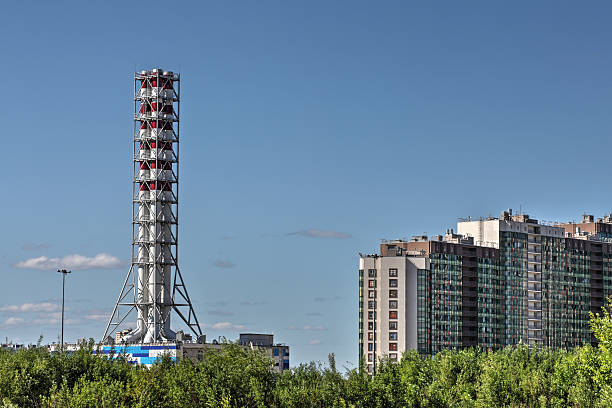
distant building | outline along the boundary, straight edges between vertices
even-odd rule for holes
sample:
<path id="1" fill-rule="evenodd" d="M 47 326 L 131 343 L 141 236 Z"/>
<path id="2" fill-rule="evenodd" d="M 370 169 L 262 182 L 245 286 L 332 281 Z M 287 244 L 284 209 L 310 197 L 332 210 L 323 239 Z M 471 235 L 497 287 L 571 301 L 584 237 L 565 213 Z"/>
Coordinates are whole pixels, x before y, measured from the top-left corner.
<path id="1" fill-rule="evenodd" d="M 241 334 L 238 343 L 242 346 L 260 350 L 273 360 L 274 364 L 274 370 L 280 372 L 289 369 L 289 346 L 285 344 L 275 344 L 273 340 L 273 335 L 269 334 L 250 334 Z M 188 358 L 194 362 L 203 359 L 203 350 L 213 348 L 220 349 L 224 344 L 213 340 L 213 343 L 196 344 L 198 343 L 184 343 L 182 349 L 182 358 Z"/>
<path id="2" fill-rule="evenodd" d="M 23 344 L 16 344 L 7 342 L 7 343 L 0 344 L 0 349 L 9 350 L 14 352 L 18 351 L 22 349 L 27 349 L 33 347 L 32 345 L 27 346 Z"/>
<path id="3" fill-rule="evenodd" d="M 94 346 L 93 354 L 109 356 L 124 355 L 131 363 L 150 366 L 158 361 L 165 355 L 175 362 L 182 358 L 186 358 L 194 362 L 201 361 L 206 350 L 211 349 L 221 349 L 225 345 L 215 340 L 210 343 L 206 343 L 206 336 L 200 336 L 197 343 L 192 341 L 190 336 L 179 331 L 177 335 L 177 341 L 154 343 L 133 343 L 109 345 L 99 345 L 98 349 Z M 243 346 L 264 351 L 273 361 L 275 371 L 280 372 L 289 369 L 289 346 L 284 344 L 274 344 L 272 334 L 241 334 L 238 343 Z M 84 344 L 66 344 L 64 349 L 69 352 L 73 352 L 79 349 Z M 59 344 L 49 345 L 50 352 L 59 351 Z"/>
<path id="4" fill-rule="evenodd" d="M 593 341 L 589 325 L 589 311 L 599 312 L 606 296 L 612 295 L 612 218 L 606 217 L 596 220 L 591 216 L 585 216 L 581 223 L 545 225 L 524 214 L 513 215 L 510 209 L 497 218 L 459 220 L 457 233 L 449 229 L 445 236 L 418 236 L 410 240 L 384 241 L 380 247 L 380 254 L 361 255 L 359 271 L 359 354 L 364 357 L 370 369 L 374 369 L 377 359 L 385 357 L 395 360 L 401 357 L 402 352 L 413 349 L 424 355 L 431 355 L 447 348 L 478 347 L 491 350 L 521 343 L 536 347 L 572 348 Z"/>
<path id="5" fill-rule="evenodd" d="M 274 362 L 274 369 L 279 372 L 289 369 L 289 346 L 282 343 L 274 344 L 273 335 L 269 334 L 253 334 L 249 333 L 247 334 L 240 334 L 239 343 L 240 345 L 252 347 L 265 351 Z"/>

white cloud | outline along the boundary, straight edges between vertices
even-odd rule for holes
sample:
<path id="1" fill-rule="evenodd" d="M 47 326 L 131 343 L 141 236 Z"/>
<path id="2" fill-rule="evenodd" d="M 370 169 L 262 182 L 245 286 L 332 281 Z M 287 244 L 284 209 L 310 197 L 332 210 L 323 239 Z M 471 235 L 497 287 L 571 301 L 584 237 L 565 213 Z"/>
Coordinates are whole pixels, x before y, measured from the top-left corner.
<path id="1" fill-rule="evenodd" d="M 110 314 L 89 314 L 84 316 L 84 318 L 88 320 L 101 321 L 108 321 L 110 317 Z"/>
<path id="2" fill-rule="evenodd" d="M 24 322 L 25 325 L 45 326 L 46 325 L 58 325 L 62 322 L 60 317 L 43 317 Z M 82 322 L 78 319 L 72 319 L 64 318 L 64 325 L 76 325 Z"/>
<path id="3" fill-rule="evenodd" d="M 286 235 L 297 235 L 306 237 L 311 238 L 324 238 L 341 239 L 345 239 L 353 237 L 349 234 L 341 232 L 331 230 L 311 229 L 307 229 L 289 233 Z"/>
<path id="4" fill-rule="evenodd" d="M 220 268 L 232 268 L 236 266 L 233 262 L 225 260 L 217 260 L 213 262 L 213 266 Z"/>
<path id="5" fill-rule="evenodd" d="M 53 325 L 61 323 L 59 318 L 51 317 L 47 317 L 45 318 L 39 318 L 28 321 L 27 324 L 34 325 L 42 325 L 40 326 L 49 325 Z M 63 323 L 68 324 L 68 319 L 65 319 Z"/>
<path id="6" fill-rule="evenodd" d="M 337 296 L 329 297 L 315 297 L 314 300 L 316 302 L 326 302 L 330 301 L 341 300 L 342 298 L 341 296 L 335 295 Z"/>
<path id="7" fill-rule="evenodd" d="M 295 330 L 314 331 L 323 331 L 328 330 L 324 327 L 319 325 L 318 326 L 306 325 L 301 328 L 294 326 L 290 326 L 286 328 L 289 330 Z"/>
<path id="8" fill-rule="evenodd" d="M 267 304 L 267 302 L 263 300 L 258 300 L 260 301 L 242 301 L 241 300 L 240 305 L 245 306 L 262 306 Z"/>
<path id="9" fill-rule="evenodd" d="M 212 325 L 205 325 L 205 329 L 206 328 L 213 330 L 242 330 L 246 328 L 244 325 L 240 325 L 234 324 L 230 322 L 224 321 L 226 322 L 217 322 Z"/>
<path id="10" fill-rule="evenodd" d="M 304 326 L 303 330 L 310 331 L 323 331 L 327 329 L 322 326 L 315 326 L 308 325 Z"/>
<path id="11" fill-rule="evenodd" d="M 317 345 L 321 344 L 321 341 L 318 339 L 313 339 L 309 341 L 309 344 L 312 345 Z"/>
<path id="12" fill-rule="evenodd" d="M 21 324 L 25 321 L 24 320 L 23 318 L 15 317 L 9 317 L 9 318 L 5 320 L 2 324 L 2 326 L 12 326 Z"/>
<path id="13" fill-rule="evenodd" d="M 233 316 L 234 314 L 234 313 L 230 311 L 220 310 L 210 310 L 212 311 L 208 311 L 208 315 L 215 316 Z"/>
<path id="14" fill-rule="evenodd" d="M 113 269 L 122 266 L 122 262 L 117 257 L 104 253 L 100 253 L 93 257 L 89 257 L 77 254 L 69 255 L 59 258 L 51 258 L 44 256 L 29 259 L 17 263 L 15 267 L 22 269 L 53 270 L 64 268 L 72 270 L 103 269 Z"/>
<path id="15" fill-rule="evenodd" d="M 22 245 L 22 250 L 27 251 L 32 251 L 36 250 L 47 249 L 51 247 L 51 244 L 45 243 L 26 243 Z"/>
<path id="16" fill-rule="evenodd" d="M 216 301 L 209 301 L 201 302 L 204 304 L 208 306 L 217 307 L 224 307 L 228 305 L 229 304 L 227 301 L 223 300 L 218 300 Z M 193 302 L 198 303 L 199 303 L 197 299 Z"/>
<path id="17" fill-rule="evenodd" d="M 59 310 L 59 306 L 57 304 L 48 302 L 43 302 L 39 303 L 26 303 L 19 305 L 8 305 L 0 306 L 0 312 L 21 312 L 25 313 L 32 312 L 53 312 Z"/>
<path id="18" fill-rule="evenodd" d="M 19 317 L 10 317 L 3 321 L 0 326 L 4 327 L 13 326 L 40 326 L 59 325 L 61 321 L 60 317 L 54 316 L 54 313 L 48 316 L 44 316 L 37 318 L 29 320 Z M 65 325 L 77 325 L 82 322 L 78 319 L 65 319 L 64 322 Z"/>

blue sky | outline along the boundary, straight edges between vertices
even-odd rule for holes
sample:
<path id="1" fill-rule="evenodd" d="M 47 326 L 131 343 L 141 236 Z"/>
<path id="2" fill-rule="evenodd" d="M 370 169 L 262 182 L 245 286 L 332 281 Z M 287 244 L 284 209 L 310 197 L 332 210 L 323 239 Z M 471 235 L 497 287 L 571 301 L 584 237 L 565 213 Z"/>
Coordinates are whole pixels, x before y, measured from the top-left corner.
<path id="1" fill-rule="evenodd" d="M 52 267 L 59 261 L 82 267 L 67 278 L 67 338 L 100 337 L 127 270 L 125 266 L 130 253 L 132 72 L 157 66 L 182 72 L 181 139 L 180 265 L 207 336 L 235 339 L 240 331 L 269 332 L 292 347 L 292 363 L 324 359 L 332 352 L 349 367 L 357 361 L 357 253 L 374 251 L 380 239 L 437 233 L 454 226 L 457 217 L 496 214 L 506 207 L 521 208 L 534 217 L 547 220 L 577 219 L 584 210 L 599 215 L 612 211 L 609 171 L 612 54 L 611 5 L 607 2 L 455 2 L 263 1 L 259 2 L 121 2 L 8 2 L 3 5 L 0 29 L 2 92 L 0 115 L 3 126 L 3 232 L 0 242 L 0 336 L 31 343 L 42 333 L 48 342 L 58 339 L 57 315 L 62 280 Z M 49 270 L 30 269 L 44 255 Z"/>

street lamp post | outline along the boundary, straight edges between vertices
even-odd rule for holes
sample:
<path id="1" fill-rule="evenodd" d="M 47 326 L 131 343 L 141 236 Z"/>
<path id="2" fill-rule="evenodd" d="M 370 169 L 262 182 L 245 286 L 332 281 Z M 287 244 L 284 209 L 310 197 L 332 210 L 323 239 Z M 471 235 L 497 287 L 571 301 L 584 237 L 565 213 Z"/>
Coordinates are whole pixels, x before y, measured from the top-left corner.
<path id="1" fill-rule="evenodd" d="M 65 284 L 65 278 L 67 274 L 71 273 L 72 272 L 65 269 L 62 269 L 57 271 L 57 272 L 62 274 L 62 301 L 61 322 L 61 337 L 60 350 L 64 351 L 63 350 L 64 346 L 64 306 Z"/>

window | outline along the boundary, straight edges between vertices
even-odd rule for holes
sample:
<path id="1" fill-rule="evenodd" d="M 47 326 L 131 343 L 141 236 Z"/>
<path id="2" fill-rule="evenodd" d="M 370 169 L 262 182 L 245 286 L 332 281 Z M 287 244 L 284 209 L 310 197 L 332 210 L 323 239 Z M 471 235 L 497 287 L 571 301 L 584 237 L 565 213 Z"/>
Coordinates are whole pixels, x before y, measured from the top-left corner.
<path id="1" fill-rule="evenodd" d="M 397 343 L 389 343 L 389 351 L 397 351 Z"/>
<path id="2" fill-rule="evenodd" d="M 390 332 L 389 335 L 389 340 L 393 341 L 397 341 L 397 332 Z"/>
<path id="3" fill-rule="evenodd" d="M 375 309 L 376 306 L 376 302 L 374 301 L 368 301 L 368 308 L 371 309 Z"/>
<path id="4" fill-rule="evenodd" d="M 369 280 L 368 286 L 370 287 L 368 288 L 376 288 L 376 281 L 374 280 Z"/>
<path id="5" fill-rule="evenodd" d="M 398 280 L 396 279 L 390 279 L 389 282 L 389 287 L 398 287 Z"/>
<path id="6" fill-rule="evenodd" d="M 373 343 L 368 343 L 368 351 L 373 351 Z"/>
<path id="7" fill-rule="evenodd" d="M 397 277 L 398 275 L 398 273 L 397 269 L 389 269 L 389 276 L 392 277 Z"/>
<path id="8" fill-rule="evenodd" d="M 389 298 L 397 298 L 398 296 L 398 291 L 396 290 L 389 290 Z"/>
<path id="9" fill-rule="evenodd" d="M 273 356 L 278 356 L 280 355 L 279 350 L 278 348 L 274 348 L 273 351 Z"/>
<path id="10" fill-rule="evenodd" d="M 368 298 L 375 298 L 375 293 L 377 292 L 373 290 L 369 290 L 368 293 Z"/>
<path id="11" fill-rule="evenodd" d="M 374 320 L 376 316 L 376 313 L 371 311 L 369 312 L 368 313 L 368 320 Z"/>
<path id="12" fill-rule="evenodd" d="M 372 362 L 373 360 L 373 354 L 369 353 L 371 354 L 368 354 L 368 362 Z"/>
<path id="13" fill-rule="evenodd" d="M 368 322 L 368 330 L 374 330 L 375 325 L 374 324 L 373 322 Z"/>
<path id="14" fill-rule="evenodd" d="M 376 277 L 376 269 L 369 269 L 368 274 L 369 277 Z"/>
<path id="15" fill-rule="evenodd" d="M 390 354 L 389 355 L 389 359 L 393 361 L 397 361 L 397 355 L 396 353 L 392 353 Z"/>
<path id="16" fill-rule="evenodd" d="M 373 333 L 374 332 L 369 332 L 368 335 L 368 339 L 369 341 L 373 341 L 374 340 Z"/>
<path id="17" fill-rule="evenodd" d="M 397 316 L 397 311 L 389 311 L 389 319 L 395 319 L 399 318 Z"/>
<path id="18" fill-rule="evenodd" d="M 389 303 L 389 308 L 392 309 L 397 309 L 398 305 L 398 304 L 397 300 L 390 300 Z"/>
<path id="19" fill-rule="evenodd" d="M 397 330 L 397 322 L 389 322 L 389 330 Z"/>

